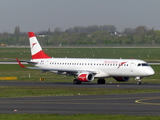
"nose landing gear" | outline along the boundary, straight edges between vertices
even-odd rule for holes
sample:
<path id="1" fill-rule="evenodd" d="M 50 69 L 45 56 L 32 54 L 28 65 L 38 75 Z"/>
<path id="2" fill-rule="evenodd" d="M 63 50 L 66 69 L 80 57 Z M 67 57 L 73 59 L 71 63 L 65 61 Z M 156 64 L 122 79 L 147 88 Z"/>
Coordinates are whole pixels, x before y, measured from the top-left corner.
<path id="1" fill-rule="evenodd" d="M 142 77 L 137 77 L 134 79 L 138 81 L 137 82 L 136 84 L 141 85 L 143 83 L 141 81 Z"/>

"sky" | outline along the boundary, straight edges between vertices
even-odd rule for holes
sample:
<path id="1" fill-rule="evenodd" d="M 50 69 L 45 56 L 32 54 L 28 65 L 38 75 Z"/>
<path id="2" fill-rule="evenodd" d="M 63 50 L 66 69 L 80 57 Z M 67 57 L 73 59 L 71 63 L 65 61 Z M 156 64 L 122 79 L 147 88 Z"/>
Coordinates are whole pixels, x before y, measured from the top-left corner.
<path id="1" fill-rule="evenodd" d="M 8 32 L 13 33 L 16 26 L 19 26 L 21 32 L 26 32 L 30 31 L 37 32 L 47 30 L 50 28 L 51 31 L 54 31 L 55 28 L 60 27 L 62 31 L 63 31 L 71 27 L 78 26 L 82 26 L 86 27 L 92 25 L 114 25 L 117 29 L 117 31 L 122 32 L 126 28 L 135 28 L 139 26 L 145 26 L 149 29 L 160 30 L 160 0 L 0 0 L 0 32 Z"/>

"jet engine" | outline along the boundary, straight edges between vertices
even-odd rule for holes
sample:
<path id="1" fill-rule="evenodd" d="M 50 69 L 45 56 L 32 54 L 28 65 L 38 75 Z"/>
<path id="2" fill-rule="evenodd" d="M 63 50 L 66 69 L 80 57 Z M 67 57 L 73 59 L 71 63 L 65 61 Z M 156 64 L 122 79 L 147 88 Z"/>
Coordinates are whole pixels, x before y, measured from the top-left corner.
<path id="1" fill-rule="evenodd" d="M 78 80 L 82 82 L 89 82 L 94 80 L 94 75 L 91 73 L 80 73 L 77 77 Z"/>
<path id="2" fill-rule="evenodd" d="M 127 77 L 113 77 L 116 81 L 121 82 L 126 82 L 131 78 Z"/>

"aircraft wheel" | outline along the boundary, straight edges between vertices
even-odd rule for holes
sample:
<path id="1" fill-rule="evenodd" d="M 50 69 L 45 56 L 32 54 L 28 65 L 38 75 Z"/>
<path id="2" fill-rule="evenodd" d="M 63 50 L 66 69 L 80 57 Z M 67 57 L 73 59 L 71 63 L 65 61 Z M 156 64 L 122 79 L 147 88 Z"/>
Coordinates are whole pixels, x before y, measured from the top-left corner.
<path id="1" fill-rule="evenodd" d="M 140 85 L 143 83 L 141 81 L 137 81 L 137 84 Z"/>
<path id="2" fill-rule="evenodd" d="M 81 81 L 77 80 L 79 79 L 74 79 L 73 83 L 76 84 L 81 84 Z"/>
<path id="3" fill-rule="evenodd" d="M 98 79 L 97 83 L 100 84 L 105 84 L 105 79 Z"/>

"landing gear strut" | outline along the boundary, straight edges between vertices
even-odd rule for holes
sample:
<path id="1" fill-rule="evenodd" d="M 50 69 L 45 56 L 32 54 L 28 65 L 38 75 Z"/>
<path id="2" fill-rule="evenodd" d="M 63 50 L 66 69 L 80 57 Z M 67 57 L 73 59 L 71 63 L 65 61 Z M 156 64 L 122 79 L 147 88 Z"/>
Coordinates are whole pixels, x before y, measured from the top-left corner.
<path id="1" fill-rule="evenodd" d="M 100 84 L 105 84 L 105 82 L 106 82 L 104 78 L 101 78 L 97 80 L 97 83 Z"/>
<path id="2" fill-rule="evenodd" d="M 73 82 L 75 84 L 81 84 L 81 81 L 77 80 L 79 79 L 74 79 Z"/>

